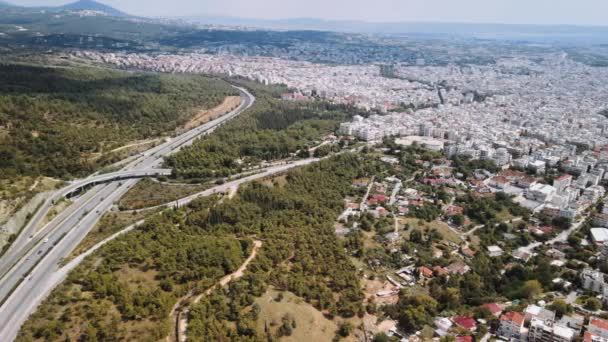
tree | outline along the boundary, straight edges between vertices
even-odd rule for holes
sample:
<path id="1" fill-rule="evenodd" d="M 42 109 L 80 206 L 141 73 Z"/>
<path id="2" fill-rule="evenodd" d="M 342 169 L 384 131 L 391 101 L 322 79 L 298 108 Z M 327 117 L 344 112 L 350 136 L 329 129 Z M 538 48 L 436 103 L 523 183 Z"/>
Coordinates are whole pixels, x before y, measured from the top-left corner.
<path id="1" fill-rule="evenodd" d="M 452 217 L 452 222 L 457 226 L 461 226 L 464 224 L 465 220 L 464 216 L 462 214 L 458 214 L 453 216 Z"/>
<path id="2" fill-rule="evenodd" d="M 391 342 L 391 338 L 387 335 L 384 333 L 383 332 L 376 334 L 374 337 L 373 342 Z"/>
<path id="3" fill-rule="evenodd" d="M 601 309 L 602 305 L 601 301 L 594 297 L 591 297 L 586 300 L 585 305 L 584 307 L 589 310 L 592 311 L 596 311 L 600 309 Z"/>
<path id="4" fill-rule="evenodd" d="M 524 298 L 528 299 L 532 299 L 543 292 L 543 288 L 538 280 L 530 280 L 525 282 L 521 290 L 521 296 Z"/>
<path id="5" fill-rule="evenodd" d="M 338 334 L 343 337 L 345 337 L 349 336 L 352 331 L 353 327 L 349 322 L 342 322 L 344 323 L 340 324 L 338 331 Z"/>
<path id="6" fill-rule="evenodd" d="M 409 236 L 410 241 L 414 243 L 418 243 L 422 242 L 422 233 L 420 230 L 416 229 L 410 232 L 410 238 Z"/>
<path id="7" fill-rule="evenodd" d="M 555 311 L 557 316 L 560 317 L 572 311 L 572 307 L 562 299 L 557 299 L 553 301 L 553 303 L 548 307 L 552 310 Z"/>

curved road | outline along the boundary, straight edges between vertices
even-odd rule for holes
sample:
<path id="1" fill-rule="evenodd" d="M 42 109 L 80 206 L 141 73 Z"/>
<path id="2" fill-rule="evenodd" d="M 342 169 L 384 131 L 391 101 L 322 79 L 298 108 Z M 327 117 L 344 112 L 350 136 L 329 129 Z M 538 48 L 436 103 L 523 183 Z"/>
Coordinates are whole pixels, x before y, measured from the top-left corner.
<path id="1" fill-rule="evenodd" d="M 0 262 L 0 335 L 3 341 L 10 341 L 14 339 L 21 325 L 52 288 L 48 284 L 56 284 L 61 278 L 56 271 L 58 263 L 75 248 L 106 211 L 139 180 L 129 179 L 95 186 L 77 199 L 65 210 L 37 232 L 37 228 L 48 213 L 56 201 L 72 192 L 80 186 L 102 180 L 107 181 L 108 175 L 95 175 L 88 178 L 76 181 L 57 191 L 43 204 L 24 228 Z M 117 175 L 135 175 L 139 176 L 156 168 L 162 163 L 164 157 L 176 152 L 192 143 L 199 136 L 213 132 L 219 126 L 251 107 L 256 98 L 245 89 L 236 87 L 240 93 L 243 100 L 239 107 L 227 114 L 189 131 L 143 153 L 126 165 Z"/>

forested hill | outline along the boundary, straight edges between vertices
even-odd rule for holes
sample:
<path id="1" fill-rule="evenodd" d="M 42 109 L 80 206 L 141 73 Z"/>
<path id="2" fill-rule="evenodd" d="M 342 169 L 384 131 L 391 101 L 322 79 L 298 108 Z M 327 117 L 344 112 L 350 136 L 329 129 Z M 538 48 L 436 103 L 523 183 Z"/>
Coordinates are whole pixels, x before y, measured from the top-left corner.
<path id="1" fill-rule="evenodd" d="M 166 166 L 173 169 L 177 177 L 203 179 L 216 176 L 225 176 L 240 172 L 241 166 L 262 161 L 271 161 L 290 157 L 299 151 L 303 152 L 320 143 L 325 135 L 334 133 L 342 122 L 351 120 L 354 115 L 368 115 L 368 113 L 351 106 L 330 104 L 324 101 L 315 101 L 300 103 L 288 102 L 277 99 L 277 93 L 287 90 L 278 86 L 264 87 L 252 82 L 245 82 L 243 85 L 255 92 L 256 102 L 253 107 L 242 115 L 217 129 L 213 134 L 202 137 L 193 144 L 166 158 Z"/>
<path id="2" fill-rule="evenodd" d="M 226 82 L 201 76 L 138 74 L 89 68 L 48 68 L 36 66 L 10 65 L 0 65 L 0 159 L 0 177 L 7 178 L 19 175 L 43 175 L 57 177 L 79 176 L 92 172 L 103 163 L 103 153 L 132 141 L 154 137 L 171 131 L 188 120 L 198 108 L 217 106 L 228 95 L 236 95 L 236 91 Z"/>

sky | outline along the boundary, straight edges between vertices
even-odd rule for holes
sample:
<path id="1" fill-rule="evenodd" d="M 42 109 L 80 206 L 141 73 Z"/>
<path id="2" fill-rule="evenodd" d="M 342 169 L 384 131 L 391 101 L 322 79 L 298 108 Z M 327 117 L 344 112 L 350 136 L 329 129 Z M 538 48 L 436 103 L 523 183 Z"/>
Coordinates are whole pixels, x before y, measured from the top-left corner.
<path id="1" fill-rule="evenodd" d="M 608 0 L 99 0 L 104 3 L 131 14 L 145 16 L 196 16 L 215 15 L 267 19 L 308 18 L 362 20 L 376 22 L 418 21 L 529 24 L 563 24 L 608 26 Z M 67 0 L 7 0 L 14 4 L 27 6 L 52 5 L 65 4 L 73 1 Z"/>

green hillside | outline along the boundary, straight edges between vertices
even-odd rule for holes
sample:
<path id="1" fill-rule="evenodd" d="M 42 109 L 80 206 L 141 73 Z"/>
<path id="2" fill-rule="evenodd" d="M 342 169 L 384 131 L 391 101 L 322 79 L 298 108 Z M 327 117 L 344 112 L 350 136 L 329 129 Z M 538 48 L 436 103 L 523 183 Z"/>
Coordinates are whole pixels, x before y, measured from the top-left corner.
<path id="1" fill-rule="evenodd" d="M 44 175 L 56 177 L 67 177 L 86 174 L 95 170 L 102 164 L 110 161 L 98 157 L 105 152 L 134 140 L 152 138 L 171 131 L 188 120 L 197 108 L 208 108 L 218 105 L 228 95 L 235 95 L 236 91 L 225 82 L 201 76 L 184 76 L 118 72 L 88 68 L 46 68 L 35 66 L 11 65 L 0 65 L 0 129 L 0 177 L 11 177 L 17 175 Z"/>

